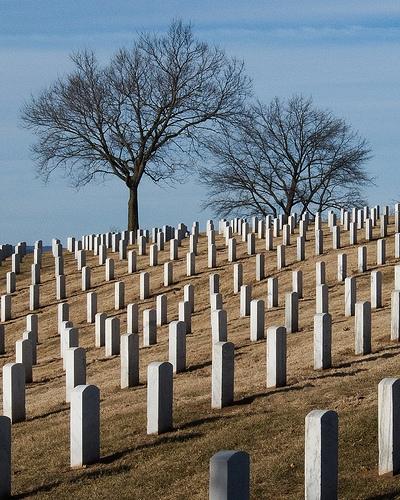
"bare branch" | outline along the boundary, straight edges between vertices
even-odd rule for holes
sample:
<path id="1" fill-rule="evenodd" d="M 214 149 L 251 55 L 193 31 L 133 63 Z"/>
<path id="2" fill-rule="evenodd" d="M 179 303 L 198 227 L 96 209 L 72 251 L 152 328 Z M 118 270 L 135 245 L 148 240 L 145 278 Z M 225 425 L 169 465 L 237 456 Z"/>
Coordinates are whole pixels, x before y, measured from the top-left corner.
<path id="1" fill-rule="evenodd" d="M 311 99 L 295 96 L 285 102 L 275 98 L 267 107 L 259 102 L 249 107 L 234 125 L 222 124 L 218 137 L 207 138 L 206 145 L 210 154 L 209 160 L 212 166 L 202 167 L 202 180 L 209 188 L 209 196 L 204 205 L 225 216 L 238 210 L 249 213 L 276 213 L 279 209 L 288 214 L 296 208 L 302 213 L 308 211 L 312 213 L 323 210 L 364 203 L 362 189 L 372 181 L 363 165 L 370 157 L 369 145 L 342 120 L 334 117 L 331 112 L 315 108 Z"/>

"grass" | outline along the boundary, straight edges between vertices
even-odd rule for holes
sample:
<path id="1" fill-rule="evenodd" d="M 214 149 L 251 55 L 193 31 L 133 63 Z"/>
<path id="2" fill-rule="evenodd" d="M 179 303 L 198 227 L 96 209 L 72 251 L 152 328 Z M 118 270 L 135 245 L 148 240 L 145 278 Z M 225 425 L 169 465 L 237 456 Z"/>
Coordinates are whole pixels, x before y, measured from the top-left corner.
<path id="1" fill-rule="evenodd" d="M 394 278 L 394 227 L 391 223 L 387 240 L 387 264 L 379 268 L 383 274 L 383 307 L 372 312 L 372 354 L 358 357 L 354 353 L 354 318 L 344 317 L 344 284 L 336 282 L 337 251 L 331 250 L 331 236 L 325 226 L 324 256 L 314 257 L 313 229 L 309 230 L 305 261 L 297 263 L 295 237 L 286 252 L 287 268 L 276 272 L 276 252 L 266 252 L 266 275 L 279 277 L 279 307 L 266 311 L 266 327 L 284 324 L 284 293 L 291 290 L 291 272 L 302 268 L 304 275 L 304 297 L 300 302 L 299 316 L 300 332 L 288 336 L 288 386 L 267 391 L 265 383 L 265 341 L 249 342 L 249 318 L 239 317 L 239 296 L 233 293 L 233 271 L 222 236 L 217 236 L 218 269 L 207 270 L 207 238 L 201 234 L 196 262 L 197 276 L 186 278 L 187 240 L 179 250 L 180 259 L 174 265 L 175 285 L 163 287 L 163 263 L 169 261 L 169 244 L 159 255 L 159 265 L 150 269 L 148 256 L 138 256 L 138 273 L 127 274 L 127 262 L 110 253 L 115 260 L 117 279 L 125 281 L 126 303 L 138 301 L 140 312 L 154 305 L 158 293 L 167 293 L 169 321 L 178 318 L 178 301 L 183 300 L 183 286 L 191 282 L 195 287 L 195 312 L 192 318 L 193 334 L 187 337 L 187 371 L 174 377 L 174 431 L 158 436 L 146 436 L 146 368 L 149 362 L 168 360 L 168 325 L 158 328 L 158 345 L 140 349 L 140 387 L 120 390 L 120 357 L 105 358 L 103 349 L 94 348 L 94 325 L 86 324 L 86 292 L 81 292 L 81 278 L 72 255 L 64 252 L 70 318 L 79 329 L 81 346 L 87 348 L 87 382 L 99 386 L 101 395 L 101 462 L 80 470 L 69 469 L 69 406 L 64 402 L 65 378 L 60 359 L 53 257 L 47 252 L 43 258 L 39 330 L 38 365 L 34 367 L 34 383 L 27 385 L 27 421 L 13 425 L 13 493 L 16 497 L 75 498 L 207 499 L 209 458 L 220 449 L 243 449 L 251 454 L 251 498 L 304 498 L 304 417 L 313 409 L 333 409 L 339 413 L 339 493 L 341 498 L 400 498 L 400 480 L 396 477 L 379 477 L 377 471 L 377 385 L 382 378 L 400 376 L 400 344 L 390 342 L 390 299 Z M 235 404 L 222 410 L 211 410 L 211 337 L 208 280 L 209 272 L 219 272 L 221 279 L 221 290 L 228 315 L 228 339 L 235 344 Z M 325 260 L 329 290 L 329 306 L 333 321 L 332 370 L 313 371 L 313 317 L 315 309 L 315 265 L 318 260 Z M 15 341 L 22 336 L 28 311 L 31 255 L 27 255 L 22 264 L 22 273 L 17 276 L 17 291 L 13 296 L 13 319 L 6 323 L 6 354 L 0 357 L 1 365 L 15 360 Z M 365 243 L 361 229 L 358 234 L 359 242 L 368 246 L 368 272 L 361 274 L 357 272 L 357 247 L 348 247 L 348 233 L 342 233 L 342 252 L 348 253 L 348 275 L 357 275 L 357 300 L 370 300 L 370 271 L 376 268 L 376 241 Z M 114 311 L 114 282 L 105 282 L 105 268 L 89 253 L 86 262 L 92 269 L 92 289 L 98 293 L 98 311 L 120 317 L 122 334 L 126 324 L 126 311 Z M 253 283 L 253 297 L 266 299 L 267 283 L 255 281 L 255 256 L 246 255 L 246 246 L 238 239 L 238 257 L 244 268 L 244 284 Z M 139 301 L 139 273 L 142 269 L 151 272 L 151 299 Z M 0 268 L 0 292 L 5 293 L 5 276 L 12 266 L 8 258 Z M 257 251 L 264 251 L 265 241 L 256 239 Z M 379 229 L 374 228 L 374 237 L 379 238 Z"/>

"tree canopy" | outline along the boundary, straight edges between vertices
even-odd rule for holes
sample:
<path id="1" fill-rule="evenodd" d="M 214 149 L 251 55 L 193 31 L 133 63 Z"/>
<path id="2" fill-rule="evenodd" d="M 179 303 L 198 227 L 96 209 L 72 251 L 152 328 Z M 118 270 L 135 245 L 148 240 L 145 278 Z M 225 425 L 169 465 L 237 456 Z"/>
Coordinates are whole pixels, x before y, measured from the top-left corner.
<path id="1" fill-rule="evenodd" d="M 46 89 L 26 103 L 22 112 L 23 123 L 37 135 L 37 141 L 33 149 L 39 175 L 46 181 L 54 170 L 61 168 L 77 187 L 87 184 L 97 177 L 112 175 L 123 181 L 129 190 L 128 215 L 128 229 L 137 229 L 139 225 L 138 204 L 138 187 L 144 175 L 156 182 L 173 181 L 178 171 L 193 171 L 197 150 L 208 136 L 213 134 L 218 124 L 235 122 L 241 112 L 246 97 L 250 90 L 250 80 L 245 76 L 242 62 L 226 56 L 222 50 L 196 39 L 191 26 L 175 20 L 165 35 L 141 34 L 130 48 L 121 48 L 106 65 L 101 65 L 93 52 L 85 51 L 72 55 L 74 68 L 70 73 L 58 79 Z"/>
<path id="2" fill-rule="evenodd" d="M 268 106 L 259 102 L 248 107 L 235 124 L 222 124 L 219 138 L 211 137 L 206 141 L 210 155 L 208 165 L 202 168 L 202 182 L 209 187 L 209 196 L 204 204 L 223 216 L 231 214 L 276 214 L 280 211 L 289 215 L 294 208 L 301 213 L 306 212 L 313 213 L 327 209 L 363 205 L 362 189 L 372 181 L 365 168 L 365 162 L 370 158 L 370 150 L 366 141 L 343 120 L 334 116 L 330 111 L 318 109 L 313 103 L 312 99 L 301 96 L 294 96 L 285 101 L 276 97 Z"/>

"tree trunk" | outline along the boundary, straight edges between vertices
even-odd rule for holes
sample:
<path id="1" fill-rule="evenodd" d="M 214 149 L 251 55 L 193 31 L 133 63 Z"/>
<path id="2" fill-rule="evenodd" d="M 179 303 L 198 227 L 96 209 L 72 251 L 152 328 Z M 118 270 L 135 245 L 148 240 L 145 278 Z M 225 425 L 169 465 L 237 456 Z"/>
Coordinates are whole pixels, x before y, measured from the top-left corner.
<path id="1" fill-rule="evenodd" d="M 136 231 L 139 227 L 138 201 L 138 190 L 137 186 L 131 186 L 129 189 L 130 196 L 129 194 L 128 209 L 128 231 Z"/>

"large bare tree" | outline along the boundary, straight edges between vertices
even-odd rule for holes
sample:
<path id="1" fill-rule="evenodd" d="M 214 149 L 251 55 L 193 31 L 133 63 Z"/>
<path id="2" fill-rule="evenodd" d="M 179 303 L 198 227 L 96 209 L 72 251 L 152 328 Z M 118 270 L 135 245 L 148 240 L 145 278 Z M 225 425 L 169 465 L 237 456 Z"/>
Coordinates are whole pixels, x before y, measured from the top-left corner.
<path id="1" fill-rule="evenodd" d="M 242 108 L 244 100 L 250 88 L 250 83 L 243 71 L 243 63 L 227 57 L 222 50 L 199 41 L 194 37 L 191 26 L 175 20 L 166 35 L 140 34 L 131 49 L 120 49 L 107 65 L 100 65 L 92 52 L 81 52 L 71 56 L 75 67 L 71 73 L 57 80 L 48 88 L 25 104 L 22 113 L 23 124 L 35 132 L 38 139 L 33 149 L 39 175 L 46 180 L 55 169 L 63 168 L 76 187 L 82 186 L 99 176 L 113 175 L 125 183 L 129 191 L 128 214 L 128 230 L 135 230 L 139 226 L 138 203 L 138 187 L 144 175 L 156 182 L 174 180 L 179 169 L 192 169 L 195 164 L 196 153 L 205 136 L 212 134 L 218 124 L 235 120 Z"/>
<path id="2" fill-rule="evenodd" d="M 317 211 L 364 204 L 362 189 L 372 181 L 364 166 L 370 155 L 369 145 L 344 120 L 337 118 L 329 111 L 319 109 L 314 106 L 312 99 L 301 96 L 294 96 L 285 101 L 276 98 L 267 106 L 260 103 L 250 106 L 234 125 L 223 124 L 221 134 L 217 140 L 210 138 L 207 143 L 211 156 L 208 164 L 203 170 L 201 179 L 209 188 L 209 197 L 204 204 L 223 216 L 231 214 L 263 214 L 283 212 L 288 215 L 294 210 L 313 214 Z"/>

